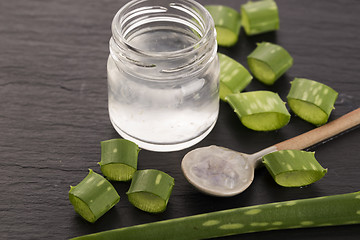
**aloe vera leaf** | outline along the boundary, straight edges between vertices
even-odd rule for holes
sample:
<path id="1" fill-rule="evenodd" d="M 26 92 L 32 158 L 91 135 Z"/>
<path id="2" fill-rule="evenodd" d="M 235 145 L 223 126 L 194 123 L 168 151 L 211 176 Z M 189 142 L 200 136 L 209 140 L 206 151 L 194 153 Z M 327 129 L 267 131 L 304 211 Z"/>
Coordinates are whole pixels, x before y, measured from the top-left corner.
<path id="1" fill-rule="evenodd" d="M 166 240 L 170 239 L 177 240 L 194 240 L 212 238 L 245 233 L 285 229 L 304 228 L 356 224 L 360 224 L 360 192 L 305 199 L 280 202 L 226 210 L 185 217 L 150 223 L 106 231 L 74 238 L 71 240 L 111 240 L 115 239 L 138 240 Z"/>
<path id="2" fill-rule="evenodd" d="M 250 1 L 245 4 L 241 5 L 242 25 L 247 35 L 253 35 L 271 31 L 278 30 L 279 28 L 279 17 L 277 4 L 271 0 L 263 0 L 261 1 Z"/>
<path id="3" fill-rule="evenodd" d="M 225 101 L 225 97 L 230 94 L 240 92 L 246 88 L 249 84 L 253 78 L 251 74 L 247 70 L 245 67 L 235 60 L 223 54 L 219 53 L 218 54 L 220 65 L 220 87 L 219 94 L 221 100 Z"/>
<path id="4" fill-rule="evenodd" d="M 140 150 L 138 146 L 134 143 L 130 141 L 123 139 L 110 139 L 112 140 L 102 141 L 101 144 L 101 160 L 99 163 L 102 172 L 109 180 L 120 181 L 129 181 L 132 177 L 137 168 L 138 154 Z"/>
<path id="5" fill-rule="evenodd" d="M 334 108 L 334 104 L 337 98 L 338 94 L 335 90 L 328 86 L 319 82 L 303 78 L 295 78 L 291 83 L 291 87 L 289 93 L 287 97 L 289 106 L 292 111 L 298 116 L 303 119 L 315 125 L 322 125 L 326 123 L 331 113 Z"/>
<path id="6" fill-rule="evenodd" d="M 92 223 L 94 222 L 112 208 L 115 204 L 119 202 L 120 197 L 110 182 L 100 175 L 96 173 L 91 169 L 89 169 L 89 173 L 78 185 L 70 187 L 69 195 L 69 199 L 75 210 L 79 214 L 86 220 Z"/>
<path id="7" fill-rule="evenodd" d="M 214 21 L 217 34 L 217 41 L 219 46 L 229 47 L 235 45 L 237 42 L 240 31 L 241 25 L 241 16 L 239 12 L 232 8 L 227 6 L 219 5 L 204 5 L 211 15 Z"/>
<path id="8" fill-rule="evenodd" d="M 251 72 L 257 79 L 267 85 L 271 85 L 287 71 L 293 64 L 293 59 L 286 49 L 280 46 L 279 45 L 267 42 L 261 42 L 263 43 L 258 43 L 256 49 L 247 57 L 247 61 Z"/>
<path id="9" fill-rule="evenodd" d="M 263 162 L 267 169 L 270 173 L 277 184 L 286 187 L 299 187 L 308 185 L 313 183 L 319 180 L 326 174 L 327 170 L 322 167 L 318 162 L 315 157 L 315 153 L 298 150 L 281 150 L 268 154 L 263 157 Z"/>
<path id="10" fill-rule="evenodd" d="M 234 110 L 240 119 L 243 125 L 250 129 L 257 131 L 270 131 L 279 129 L 287 125 L 290 120 L 290 115 L 285 106 L 285 103 L 281 99 L 278 94 L 273 92 L 267 91 L 253 91 L 251 92 L 247 92 L 228 95 L 226 98 L 226 100 Z"/>
<path id="11" fill-rule="evenodd" d="M 128 198 L 131 203 L 136 207 L 144 211 L 153 213 L 157 213 L 165 211 L 174 185 L 174 179 L 167 174 L 161 171 L 153 169 L 149 169 L 145 170 L 140 170 L 136 171 L 134 175 L 129 189 L 127 193 Z"/>

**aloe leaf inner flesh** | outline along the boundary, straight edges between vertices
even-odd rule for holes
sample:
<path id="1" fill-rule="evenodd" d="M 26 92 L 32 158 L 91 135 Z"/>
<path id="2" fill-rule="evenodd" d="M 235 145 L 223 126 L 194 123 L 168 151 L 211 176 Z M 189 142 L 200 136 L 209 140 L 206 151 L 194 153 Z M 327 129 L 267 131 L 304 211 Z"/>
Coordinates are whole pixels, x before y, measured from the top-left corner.
<path id="1" fill-rule="evenodd" d="M 125 164 L 119 163 L 110 163 L 112 164 L 107 164 L 101 167 L 101 169 L 104 175 L 107 176 L 108 179 L 118 181 L 126 181 L 130 180 L 133 176 L 133 175 L 136 170 L 134 167 L 129 166 Z"/>
<path id="2" fill-rule="evenodd" d="M 268 84 L 266 85 L 271 85 L 276 77 L 276 76 L 273 70 L 265 63 L 259 60 L 255 59 L 249 59 L 248 62 L 252 72 L 255 76 L 257 79 L 261 79 L 263 83 Z"/>
<path id="3" fill-rule="evenodd" d="M 128 196 L 129 201 L 135 206 L 140 209 L 147 212 L 153 212 L 155 213 L 164 211 L 166 207 L 166 201 L 158 196 L 154 194 L 147 192 L 137 192 L 135 193 L 129 193 Z"/>

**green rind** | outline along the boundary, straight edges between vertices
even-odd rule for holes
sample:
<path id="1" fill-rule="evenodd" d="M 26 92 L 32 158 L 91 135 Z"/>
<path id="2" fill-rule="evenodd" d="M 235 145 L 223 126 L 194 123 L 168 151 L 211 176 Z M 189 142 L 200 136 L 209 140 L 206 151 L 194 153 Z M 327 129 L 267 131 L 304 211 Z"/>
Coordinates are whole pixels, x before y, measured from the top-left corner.
<path id="1" fill-rule="evenodd" d="M 226 210 L 185 217 L 122 228 L 102 232 L 83 236 L 72 239 L 74 240 L 111 240 L 115 239 L 140 240 L 194 240 L 212 238 L 245 233 L 285 229 L 303 228 L 355 224 L 360 224 L 360 192 L 322 197 L 297 200 L 273 203 L 240 208 Z"/>
<path id="2" fill-rule="evenodd" d="M 165 211 L 166 207 L 172 191 L 174 184 L 174 179 L 167 174 L 161 171 L 153 169 L 149 169 L 145 170 L 139 170 L 135 172 L 129 189 L 127 193 L 129 201 L 136 207 L 144 211 L 155 213 L 161 212 Z"/>
<path id="3" fill-rule="evenodd" d="M 277 184 L 286 187 L 299 187 L 308 185 L 313 183 L 321 179 L 326 173 L 328 169 L 325 169 L 319 164 L 314 155 L 314 152 L 309 152 L 297 150 L 283 150 L 268 154 L 263 157 L 263 162 L 267 169 L 270 173 Z"/>
<path id="4" fill-rule="evenodd" d="M 251 72 L 257 79 L 267 85 L 271 85 L 287 71 L 293 64 L 293 59 L 286 49 L 280 46 L 279 45 L 267 42 L 261 42 L 263 43 L 258 43 L 256 48 L 247 58 L 248 65 Z"/>
<path id="5" fill-rule="evenodd" d="M 289 93 L 287 97 L 290 109 L 298 116 L 303 119 L 315 125 L 322 125 L 327 122 L 332 110 L 334 109 L 334 105 L 337 98 L 338 94 L 335 90 L 328 86 L 324 84 L 311 80 L 303 78 L 295 78 L 291 83 L 291 87 Z"/>
<path id="6" fill-rule="evenodd" d="M 225 101 L 225 97 L 230 94 L 240 92 L 246 88 L 250 83 L 253 77 L 247 70 L 245 67 L 235 60 L 223 54 L 219 53 L 218 54 L 220 65 L 220 87 L 219 94 L 221 100 Z"/>
<path id="7" fill-rule="evenodd" d="M 127 181 L 131 179 L 133 173 L 137 170 L 138 154 L 140 150 L 138 146 L 134 143 L 128 140 L 122 139 L 110 139 L 112 140 L 102 141 L 101 144 L 101 160 L 99 163 L 102 172 L 109 180 L 120 181 Z"/>
<path id="8" fill-rule="evenodd" d="M 279 19 L 278 8 L 275 2 L 271 0 L 264 0 L 260 1 L 250 1 L 245 4 L 241 5 L 242 25 L 247 35 L 253 35 L 271 31 L 278 30 L 279 28 Z"/>
<path id="9" fill-rule="evenodd" d="M 209 12 L 214 20 L 215 26 L 217 33 L 217 41 L 219 46 L 229 47 L 235 45 L 237 42 L 240 31 L 241 25 L 241 17 L 240 13 L 233 8 L 221 5 L 205 5 L 205 7 Z"/>
<path id="10" fill-rule="evenodd" d="M 258 131 L 271 131 L 279 129 L 287 125 L 290 120 L 290 115 L 285 106 L 285 103 L 281 99 L 278 94 L 273 92 L 267 91 L 253 91 L 249 92 L 227 95 L 226 100 L 234 110 L 240 119 L 243 125 L 253 130 Z"/>
<path id="11" fill-rule="evenodd" d="M 96 173 L 89 169 L 89 174 L 77 185 L 71 188 L 69 192 L 69 199 L 73 206 L 76 212 L 80 214 L 84 219 L 92 223 L 94 222 L 103 215 L 115 205 L 120 199 L 120 197 L 110 182 L 100 175 Z"/>

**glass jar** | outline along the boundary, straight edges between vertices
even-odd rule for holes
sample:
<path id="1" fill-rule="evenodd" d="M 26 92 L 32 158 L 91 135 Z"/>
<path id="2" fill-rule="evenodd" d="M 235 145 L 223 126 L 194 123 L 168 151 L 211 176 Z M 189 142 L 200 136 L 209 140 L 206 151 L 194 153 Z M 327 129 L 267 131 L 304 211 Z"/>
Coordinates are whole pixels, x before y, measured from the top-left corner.
<path id="1" fill-rule="evenodd" d="M 218 117 L 219 105 L 219 65 L 217 55 L 216 31 L 211 16 L 203 6 L 192 0 L 176 0 L 172 1 L 148 0 L 133 0 L 122 7 L 115 16 L 112 23 L 112 36 L 109 43 L 110 47 L 110 53 L 107 64 L 108 82 L 108 105 L 110 119 L 115 129 L 122 137 L 138 144 L 141 148 L 156 151 L 172 151 L 184 149 L 197 143 L 207 136 L 214 126 Z"/>

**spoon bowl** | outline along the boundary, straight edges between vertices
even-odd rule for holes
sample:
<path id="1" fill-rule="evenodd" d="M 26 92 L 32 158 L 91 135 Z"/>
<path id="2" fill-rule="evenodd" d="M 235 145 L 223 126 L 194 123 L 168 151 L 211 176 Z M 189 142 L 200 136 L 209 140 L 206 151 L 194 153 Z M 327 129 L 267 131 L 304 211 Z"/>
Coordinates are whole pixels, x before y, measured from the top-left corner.
<path id="1" fill-rule="evenodd" d="M 359 108 L 327 124 L 295 137 L 279 143 L 253 154 L 248 154 L 242 153 L 222 147 L 213 145 L 192 150 L 185 155 L 182 160 L 181 167 L 184 175 L 188 182 L 202 192 L 213 196 L 228 197 L 236 195 L 247 189 L 251 184 L 254 178 L 254 171 L 257 166 L 261 165 L 262 161 L 262 157 L 269 153 L 281 150 L 287 150 L 294 149 L 301 150 L 323 141 L 360 124 L 360 108 Z"/>
<path id="2" fill-rule="evenodd" d="M 222 147 L 211 145 L 211 146 L 194 149 L 185 155 L 181 164 L 184 175 L 188 181 L 198 189 L 203 192 L 210 195 L 217 196 L 228 197 L 236 195 L 247 189 L 251 184 L 254 178 L 254 173 L 256 166 L 260 164 L 261 156 L 276 150 L 273 148 L 269 148 L 255 154 L 250 155 L 232 150 Z"/>

